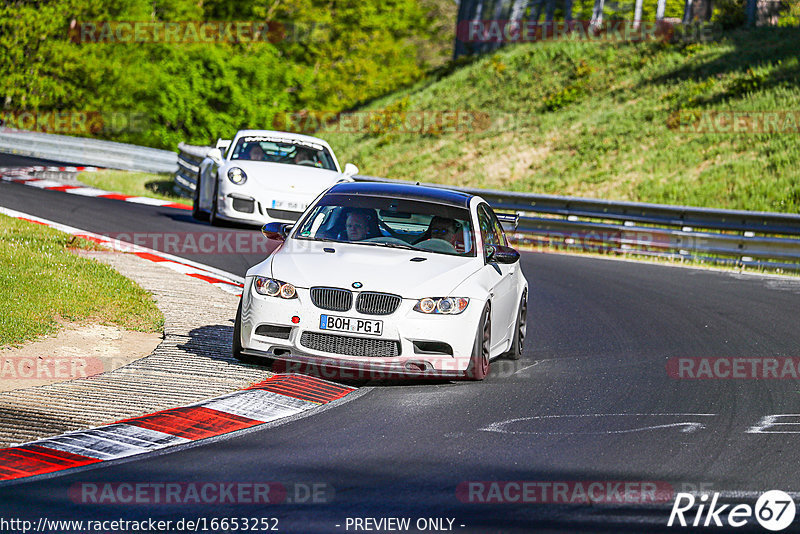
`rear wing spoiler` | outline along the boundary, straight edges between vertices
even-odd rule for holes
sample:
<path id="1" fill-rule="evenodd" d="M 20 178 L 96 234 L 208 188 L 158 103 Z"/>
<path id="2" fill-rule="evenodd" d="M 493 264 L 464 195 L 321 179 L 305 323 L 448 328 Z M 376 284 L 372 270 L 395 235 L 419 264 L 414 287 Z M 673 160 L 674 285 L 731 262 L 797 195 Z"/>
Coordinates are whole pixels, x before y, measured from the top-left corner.
<path id="1" fill-rule="evenodd" d="M 515 231 L 517 228 L 520 216 L 519 213 L 495 213 L 498 220 L 506 231 Z"/>

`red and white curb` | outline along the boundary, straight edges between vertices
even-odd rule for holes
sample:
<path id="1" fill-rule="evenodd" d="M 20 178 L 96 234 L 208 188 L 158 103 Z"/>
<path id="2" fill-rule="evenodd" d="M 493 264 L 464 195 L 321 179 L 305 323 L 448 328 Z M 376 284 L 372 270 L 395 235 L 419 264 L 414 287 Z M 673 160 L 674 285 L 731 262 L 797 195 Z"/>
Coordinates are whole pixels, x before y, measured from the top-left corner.
<path id="1" fill-rule="evenodd" d="M 40 178 L 35 178 L 28 175 L 32 172 L 60 171 L 65 172 L 76 172 L 97 171 L 97 167 L 43 167 L 8 167 L 0 168 L 0 179 L 11 182 L 18 183 L 46 190 L 57 191 L 84 196 L 119 200 L 146 205 L 191 210 L 191 206 L 155 198 L 127 195 L 84 186 L 63 184 L 57 181 Z"/>
<path id="2" fill-rule="evenodd" d="M 31 172 L 94 172 L 103 169 L 92 166 L 28 166 L 26 167 L 0 167 L 0 173 L 14 174 L 18 172 L 22 174 L 27 174 Z"/>
<path id="3" fill-rule="evenodd" d="M 0 482 L 54 472 L 137 455 L 249 428 L 301 413 L 342 398 L 353 392 L 354 388 L 307 376 L 290 374 L 273 376 L 246 389 L 191 405 L 166 410 L 86 430 L 73 432 L 0 450 Z"/>
<path id="4" fill-rule="evenodd" d="M 123 249 L 144 259 L 158 263 L 175 271 L 207 282 L 229 293 L 241 296 L 244 280 L 236 275 L 166 253 L 79 229 L 32 215 L 7 208 L 0 207 L 0 213 L 15 218 L 33 223 L 44 225 L 80 238 L 86 239 L 115 250 Z"/>

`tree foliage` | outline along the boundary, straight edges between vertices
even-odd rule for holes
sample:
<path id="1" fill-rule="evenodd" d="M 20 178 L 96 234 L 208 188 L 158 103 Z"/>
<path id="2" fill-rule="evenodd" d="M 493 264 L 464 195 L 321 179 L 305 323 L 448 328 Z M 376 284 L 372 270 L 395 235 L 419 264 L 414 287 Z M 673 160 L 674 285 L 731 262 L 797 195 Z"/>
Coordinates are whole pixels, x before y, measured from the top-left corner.
<path id="1" fill-rule="evenodd" d="M 350 108 L 417 81 L 430 65 L 416 54 L 414 43 L 431 36 L 430 5 L 416 0 L 282 0 L 243 1 L 219 0 L 41 0 L 35 1 L 7 0 L 0 8 L 0 111 L 5 113 L 63 111 L 85 111 L 145 117 L 129 127 L 121 124 L 92 133 L 100 137 L 173 149 L 179 141 L 205 143 L 244 127 L 267 128 L 277 112 L 307 109 L 333 111 Z M 122 42 L 76 43 L 70 41 L 70 24 L 74 22 L 122 21 L 165 22 L 176 21 L 271 21 L 279 23 L 283 38 L 262 42 L 173 43 L 169 42 Z"/>

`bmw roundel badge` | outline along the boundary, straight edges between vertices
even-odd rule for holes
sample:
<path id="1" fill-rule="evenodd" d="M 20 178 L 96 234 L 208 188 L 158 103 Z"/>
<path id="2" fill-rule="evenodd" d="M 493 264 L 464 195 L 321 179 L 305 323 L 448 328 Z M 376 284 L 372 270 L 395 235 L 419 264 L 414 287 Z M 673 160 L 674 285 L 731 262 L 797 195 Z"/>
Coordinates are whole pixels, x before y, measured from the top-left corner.
<path id="1" fill-rule="evenodd" d="M 362 287 L 364 285 L 360 282 L 354 282 L 352 285 L 353 288 L 358 289 Z"/>

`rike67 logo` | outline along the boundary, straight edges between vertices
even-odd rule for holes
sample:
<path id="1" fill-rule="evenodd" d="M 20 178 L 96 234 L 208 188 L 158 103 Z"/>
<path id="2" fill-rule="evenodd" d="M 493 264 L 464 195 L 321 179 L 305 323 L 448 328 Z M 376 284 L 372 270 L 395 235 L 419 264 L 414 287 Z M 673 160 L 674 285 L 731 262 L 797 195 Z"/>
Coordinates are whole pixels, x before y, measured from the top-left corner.
<path id="1" fill-rule="evenodd" d="M 677 493 L 667 525 L 667 526 L 718 527 L 728 526 L 738 528 L 746 525 L 755 519 L 763 528 L 772 531 L 780 531 L 785 529 L 794 521 L 796 510 L 795 504 L 791 496 L 781 490 L 772 490 L 764 493 L 760 496 L 753 507 L 747 504 L 718 504 L 719 493 L 714 493 L 710 500 L 708 494 L 703 494 L 698 498 L 689 493 Z M 697 504 L 696 511 L 693 510 Z"/>

